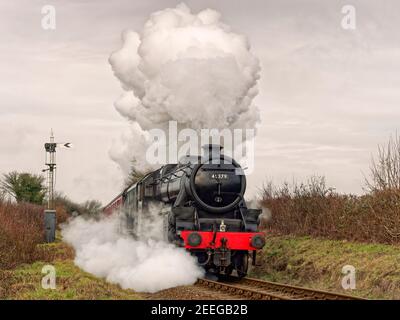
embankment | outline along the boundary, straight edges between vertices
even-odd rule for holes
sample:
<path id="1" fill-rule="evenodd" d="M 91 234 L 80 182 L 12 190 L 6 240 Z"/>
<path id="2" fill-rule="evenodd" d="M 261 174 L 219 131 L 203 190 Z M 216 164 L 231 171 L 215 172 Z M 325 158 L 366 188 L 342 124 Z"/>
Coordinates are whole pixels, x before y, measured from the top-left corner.
<path id="1" fill-rule="evenodd" d="M 260 266 L 253 267 L 250 276 L 272 281 L 351 294 L 367 298 L 382 299 L 400 299 L 400 246 L 396 245 L 365 243 L 359 243 L 337 240 L 329 240 L 306 237 L 280 236 L 275 235 L 267 237 L 267 244 L 259 258 Z M 356 274 L 356 290 L 344 290 L 341 285 L 343 277 L 342 268 L 347 265 L 355 266 Z"/>

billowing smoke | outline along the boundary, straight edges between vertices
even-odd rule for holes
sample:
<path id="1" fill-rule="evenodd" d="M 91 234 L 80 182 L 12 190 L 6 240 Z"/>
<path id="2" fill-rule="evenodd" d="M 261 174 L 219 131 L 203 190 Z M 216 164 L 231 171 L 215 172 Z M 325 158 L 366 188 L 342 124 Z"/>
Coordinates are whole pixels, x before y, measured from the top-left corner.
<path id="1" fill-rule="evenodd" d="M 140 240 L 135 240 L 121 232 L 121 219 L 116 215 L 97 220 L 78 217 L 71 220 L 68 224 L 64 225 L 62 231 L 63 239 L 74 247 L 76 253 L 75 264 L 84 270 L 97 276 L 105 279 L 109 282 L 118 284 L 125 289 L 129 288 L 139 292 L 154 292 L 176 286 L 193 284 L 203 273 L 202 269 L 197 266 L 195 258 L 189 255 L 185 250 L 160 240 L 160 236 L 162 233 L 160 219 L 155 211 L 143 225 Z"/>
<path id="2" fill-rule="evenodd" d="M 259 119 L 259 109 L 251 103 L 257 94 L 257 83 L 260 69 L 258 59 L 251 53 L 249 43 L 245 37 L 231 31 L 230 27 L 221 22 L 219 13 L 208 8 L 194 15 L 184 3 L 174 8 L 167 9 L 153 13 L 145 24 L 141 33 L 126 30 L 122 36 L 122 48 L 113 53 L 109 60 L 115 75 L 121 82 L 124 92 L 115 104 L 117 111 L 132 123 L 131 129 L 123 135 L 121 140 L 114 144 L 110 152 L 111 157 L 120 164 L 123 170 L 127 172 L 133 158 L 137 167 L 142 170 L 146 168 L 145 151 L 149 143 L 148 130 L 156 128 L 166 130 L 169 121 L 173 120 L 178 122 L 178 129 L 187 128 L 198 129 L 236 129 L 254 129 Z"/>

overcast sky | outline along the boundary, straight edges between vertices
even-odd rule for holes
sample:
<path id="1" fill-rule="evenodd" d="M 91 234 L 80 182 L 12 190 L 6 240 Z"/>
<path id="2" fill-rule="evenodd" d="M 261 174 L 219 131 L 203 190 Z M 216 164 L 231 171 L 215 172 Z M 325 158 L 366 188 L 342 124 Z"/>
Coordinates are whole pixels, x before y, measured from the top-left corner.
<path id="1" fill-rule="evenodd" d="M 255 102 L 261 110 L 262 118 L 256 142 L 256 170 L 248 179 L 251 194 L 269 178 L 277 183 L 294 179 L 300 181 L 313 174 L 325 175 L 329 184 L 341 192 L 361 193 L 364 173 L 368 173 L 369 162 L 379 143 L 383 143 L 400 127 L 400 3 L 396 1 L 299 1 L 255 1 L 235 0 L 201 1 L 185 1 L 194 12 L 207 8 L 213 8 L 220 12 L 225 23 L 249 38 L 254 53 L 260 60 L 262 69 L 258 95 Z M 76 147 L 71 150 L 61 150 L 57 153 L 58 161 L 57 189 L 75 200 L 98 199 L 105 203 L 120 191 L 123 177 L 118 167 L 108 155 L 113 139 L 117 139 L 128 124 L 114 109 L 113 104 L 122 92 L 119 81 L 114 77 L 107 60 L 111 52 L 121 46 L 121 32 L 126 29 L 140 31 L 144 23 L 152 12 L 177 5 L 180 1 L 152 0 L 87 1 L 79 0 L 20 0 L 12 1 L 0 0 L 0 82 L 0 173 L 16 170 L 40 173 L 44 165 L 43 143 L 48 139 L 50 128 L 54 129 L 57 142 L 71 141 Z M 56 31 L 43 30 L 41 26 L 41 7 L 48 4 L 56 7 Z M 342 6 L 351 3 L 356 9 L 356 30 L 346 30 L 341 27 Z"/>

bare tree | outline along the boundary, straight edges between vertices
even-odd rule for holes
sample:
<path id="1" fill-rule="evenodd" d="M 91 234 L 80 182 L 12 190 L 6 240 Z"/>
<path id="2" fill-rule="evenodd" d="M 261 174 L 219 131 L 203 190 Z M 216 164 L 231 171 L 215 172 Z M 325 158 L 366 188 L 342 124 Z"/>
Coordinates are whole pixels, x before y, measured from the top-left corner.
<path id="1" fill-rule="evenodd" d="M 134 159 L 131 163 L 131 166 L 130 171 L 124 182 L 124 188 L 128 187 L 133 184 L 137 182 L 143 178 L 149 171 L 144 171 L 139 169 L 137 165 L 135 160 Z"/>
<path id="2" fill-rule="evenodd" d="M 81 210 L 82 214 L 93 216 L 99 215 L 102 211 L 102 203 L 96 200 L 88 200 L 81 205 Z"/>
<path id="3" fill-rule="evenodd" d="M 387 144 L 378 146 L 378 154 L 376 159 L 374 158 L 372 159 L 370 169 L 370 179 L 366 179 L 366 184 L 368 188 L 372 191 L 386 190 L 391 189 L 396 189 L 400 190 L 400 136 L 396 133 L 394 137 L 391 136 Z"/>

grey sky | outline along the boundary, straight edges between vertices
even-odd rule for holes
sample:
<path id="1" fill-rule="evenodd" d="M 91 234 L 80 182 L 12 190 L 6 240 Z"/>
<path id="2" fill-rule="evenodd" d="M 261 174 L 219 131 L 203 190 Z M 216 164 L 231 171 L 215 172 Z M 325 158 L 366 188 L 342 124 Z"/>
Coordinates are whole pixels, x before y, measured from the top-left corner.
<path id="1" fill-rule="evenodd" d="M 255 54 L 261 61 L 262 70 L 258 96 L 255 101 L 262 111 L 262 119 L 256 144 L 256 171 L 249 178 L 250 191 L 254 192 L 268 177 L 276 181 L 300 179 L 313 174 L 325 174 L 329 183 L 343 192 L 360 192 L 363 181 L 362 171 L 367 173 L 371 155 L 376 151 L 377 144 L 385 142 L 389 135 L 400 129 L 400 2 L 392 0 L 381 3 L 377 1 L 265 1 L 221 0 L 217 1 L 185 1 L 194 12 L 208 7 L 218 10 L 222 15 L 222 20 L 231 26 L 234 31 L 246 35 L 249 39 Z M 58 141 L 72 141 L 76 147 L 71 150 L 59 150 L 57 188 L 79 202 L 93 197 L 105 203 L 120 190 L 122 178 L 117 166 L 107 155 L 113 139 L 117 138 L 128 124 L 114 109 L 113 103 L 121 93 L 119 81 L 114 77 L 107 61 L 110 53 L 120 47 L 121 31 L 125 29 L 140 30 L 150 13 L 176 5 L 180 1 L 105 1 L 60 0 L 46 1 L 24 0 L 11 1 L 0 0 L 0 69 L 1 73 L 0 98 L 0 173 L 12 170 L 39 172 L 43 167 L 44 154 L 43 145 L 53 126 Z M 57 30 L 47 32 L 41 28 L 41 7 L 47 4 L 55 5 L 57 15 Z M 341 7 L 346 4 L 355 5 L 357 15 L 357 30 L 341 29 Z"/>

